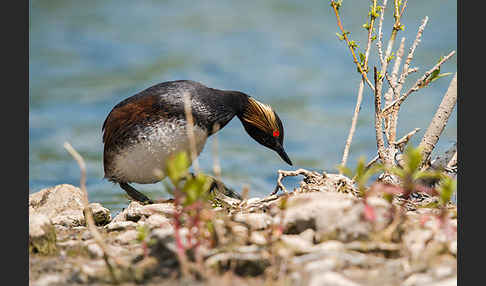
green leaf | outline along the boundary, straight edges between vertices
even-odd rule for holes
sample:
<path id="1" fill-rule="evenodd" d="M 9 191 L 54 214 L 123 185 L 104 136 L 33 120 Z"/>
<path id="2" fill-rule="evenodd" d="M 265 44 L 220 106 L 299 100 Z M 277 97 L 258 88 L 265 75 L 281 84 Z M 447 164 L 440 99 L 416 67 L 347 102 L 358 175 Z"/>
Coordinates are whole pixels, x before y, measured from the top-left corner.
<path id="1" fill-rule="evenodd" d="M 147 226 L 143 225 L 139 225 L 137 228 L 137 236 L 136 238 L 138 242 L 143 242 L 148 237 L 149 233 L 149 228 Z"/>
<path id="2" fill-rule="evenodd" d="M 202 174 L 199 174 L 194 177 L 188 179 L 185 184 L 182 191 L 186 194 L 186 199 L 185 197 L 184 205 L 190 205 L 195 202 L 199 200 L 206 200 L 206 195 L 208 191 L 209 187 L 209 177 Z"/>
<path id="3" fill-rule="evenodd" d="M 412 174 L 416 172 L 419 168 L 422 161 L 422 155 L 421 148 L 413 148 L 413 147 L 409 145 L 405 150 L 405 154 L 406 170 L 408 174 Z"/>
<path id="4" fill-rule="evenodd" d="M 339 167 L 338 165 L 338 170 L 346 176 L 350 177 L 350 178 L 354 176 L 352 170 L 349 168 L 345 166 L 340 165 Z"/>
<path id="5" fill-rule="evenodd" d="M 361 52 L 359 52 L 360 61 L 363 62 L 365 61 L 365 54 L 364 54 Z"/>
<path id="6" fill-rule="evenodd" d="M 443 176 L 441 172 L 439 171 L 418 171 L 420 172 L 416 172 L 413 176 L 413 180 L 424 179 L 441 179 Z"/>
<path id="7" fill-rule="evenodd" d="M 431 78 L 430 82 L 432 82 L 440 78 L 451 75 L 453 73 L 448 72 L 450 73 L 444 73 L 434 76 L 436 77 Z"/>
<path id="8" fill-rule="evenodd" d="M 439 184 L 439 190 L 441 203 L 444 205 L 451 200 L 452 195 L 457 186 L 457 181 L 452 179 L 449 177 L 444 177 Z"/>
<path id="9" fill-rule="evenodd" d="M 359 46 L 356 41 L 352 40 L 353 41 L 349 41 L 349 46 L 354 49 L 355 48 L 359 48 Z"/>
<path id="10" fill-rule="evenodd" d="M 190 162 L 187 154 L 188 153 L 183 151 L 178 153 L 174 156 L 168 160 L 166 173 L 176 187 L 179 181 L 179 180 L 186 176 L 188 173 L 188 169 L 190 165 Z"/>

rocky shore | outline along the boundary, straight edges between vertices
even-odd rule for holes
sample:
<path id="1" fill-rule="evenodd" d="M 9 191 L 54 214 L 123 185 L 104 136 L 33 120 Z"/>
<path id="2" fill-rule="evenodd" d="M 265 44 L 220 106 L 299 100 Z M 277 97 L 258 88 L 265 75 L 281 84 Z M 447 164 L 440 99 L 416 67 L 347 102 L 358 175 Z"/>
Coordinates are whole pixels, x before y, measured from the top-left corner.
<path id="1" fill-rule="evenodd" d="M 200 216 L 209 216 L 210 226 L 203 230 L 190 229 L 175 224 L 174 216 L 178 207 L 172 202 L 143 205 L 131 201 L 122 212 L 112 218 L 109 210 L 98 203 L 90 203 L 96 224 L 110 253 L 105 253 L 86 226 L 80 188 L 65 184 L 42 190 L 29 196 L 29 285 L 112 285 L 114 281 L 121 285 L 211 285 L 228 285 L 236 283 L 243 285 L 378 285 L 457 285 L 457 210 L 453 204 L 445 210 L 426 206 L 423 200 L 409 201 L 405 210 L 398 215 L 396 201 L 390 202 L 378 194 L 364 199 L 357 196 L 355 186 L 345 176 L 314 172 L 307 175 L 299 187 L 289 194 L 274 195 L 262 198 L 236 199 L 224 198 L 208 213 L 203 212 Z M 181 257 L 181 248 L 186 252 Z"/>

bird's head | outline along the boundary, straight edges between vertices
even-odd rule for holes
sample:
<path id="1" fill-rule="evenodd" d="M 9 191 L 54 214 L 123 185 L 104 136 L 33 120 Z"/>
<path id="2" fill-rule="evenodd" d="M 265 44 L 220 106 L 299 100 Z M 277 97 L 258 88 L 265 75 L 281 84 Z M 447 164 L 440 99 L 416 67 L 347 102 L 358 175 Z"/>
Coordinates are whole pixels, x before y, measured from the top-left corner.
<path id="1" fill-rule="evenodd" d="M 262 145 L 267 147 L 277 152 L 284 161 L 290 165 L 292 165 L 292 163 L 285 151 L 283 146 L 284 136 L 284 129 L 281 120 L 271 107 L 256 100 L 251 97 L 248 97 L 248 103 L 243 111 L 242 115 L 239 116 L 242 123 L 247 133 L 255 140 Z"/>

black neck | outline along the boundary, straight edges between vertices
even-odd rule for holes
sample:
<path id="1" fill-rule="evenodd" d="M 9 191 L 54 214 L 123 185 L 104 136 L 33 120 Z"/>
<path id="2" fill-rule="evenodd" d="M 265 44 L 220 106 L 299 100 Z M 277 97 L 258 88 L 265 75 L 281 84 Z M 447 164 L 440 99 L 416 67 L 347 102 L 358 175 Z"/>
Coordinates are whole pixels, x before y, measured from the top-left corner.
<path id="1" fill-rule="evenodd" d="M 246 94 L 238 91 L 224 90 L 219 90 L 217 91 L 221 93 L 223 100 L 223 104 L 228 107 L 233 111 L 235 115 L 239 116 L 242 115 L 247 105 L 249 96 Z"/>
<path id="2" fill-rule="evenodd" d="M 213 114 L 218 116 L 217 118 L 213 118 L 212 124 L 219 123 L 219 130 L 223 128 L 225 125 L 231 121 L 235 115 L 240 118 L 244 111 L 248 103 L 249 96 L 241 92 L 237 91 L 226 90 L 210 89 L 217 95 L 210 97 L 206 98 L 211 102 L 205 102 L 220 112 L 214 112 Z M 212 128 L 208 128 L 209 134 L 214 134 L 214 130 Z"/>

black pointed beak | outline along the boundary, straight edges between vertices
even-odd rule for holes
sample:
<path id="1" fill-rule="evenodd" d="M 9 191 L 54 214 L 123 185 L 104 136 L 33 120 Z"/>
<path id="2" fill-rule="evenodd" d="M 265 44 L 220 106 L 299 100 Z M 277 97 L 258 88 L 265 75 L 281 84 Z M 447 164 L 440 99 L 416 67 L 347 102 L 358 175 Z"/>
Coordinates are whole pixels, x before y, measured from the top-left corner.
<path id="1" fill-rule="evenodd" d="M 290 159 L 285 151 L 282 146 L 279 146 L 276 151 L 285 162 L 292 166 L 293 165 Z"/>

